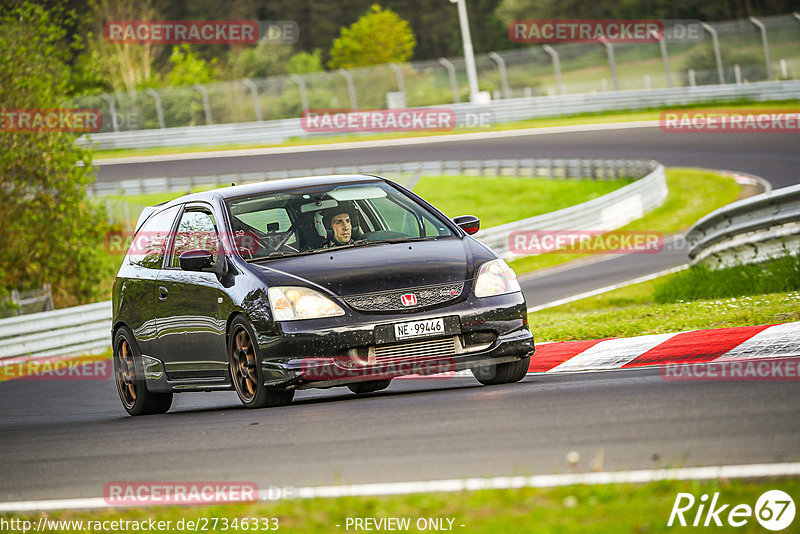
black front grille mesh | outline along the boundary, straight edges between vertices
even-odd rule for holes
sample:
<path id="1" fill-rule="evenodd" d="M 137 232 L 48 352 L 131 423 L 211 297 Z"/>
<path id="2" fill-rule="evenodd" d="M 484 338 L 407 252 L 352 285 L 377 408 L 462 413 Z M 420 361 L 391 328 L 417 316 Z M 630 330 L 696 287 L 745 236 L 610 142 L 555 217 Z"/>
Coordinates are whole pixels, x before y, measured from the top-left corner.
<path id="1" fill-rule="evenodd" d="M 464 282 L 455 283 L 392 291 L 344 297 L 345 302 L 354 309 L 361 311 L 395 311 L 410 310 L 445 303 L 458 298 L 463 290 Z M 404 305 L 401 299 L 403 295 L 412 294 L 416 296 L 417 304 L 408 306 Z"/>

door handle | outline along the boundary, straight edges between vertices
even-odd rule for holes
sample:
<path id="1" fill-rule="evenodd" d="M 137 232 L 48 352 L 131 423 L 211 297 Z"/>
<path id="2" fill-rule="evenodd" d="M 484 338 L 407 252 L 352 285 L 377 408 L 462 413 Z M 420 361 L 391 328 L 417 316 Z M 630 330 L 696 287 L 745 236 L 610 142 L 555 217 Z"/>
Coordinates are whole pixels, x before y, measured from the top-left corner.
<path id="1" fill-rule="evenodd" d="M 159 286 L 158 291 L 159 289 L 159 300 L 166 300 L 168 296 L 168 292 L 167 288 L 163 286 Z"/>

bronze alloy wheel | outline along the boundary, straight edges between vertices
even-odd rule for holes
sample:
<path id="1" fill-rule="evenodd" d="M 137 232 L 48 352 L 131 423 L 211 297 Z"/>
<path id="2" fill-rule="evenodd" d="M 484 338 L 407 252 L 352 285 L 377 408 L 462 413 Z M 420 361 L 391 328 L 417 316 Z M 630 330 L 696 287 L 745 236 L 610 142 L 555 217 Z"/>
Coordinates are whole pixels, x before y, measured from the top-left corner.
<path id="1" fill-rule="evenodd" d="M 121 400 L 126 409 L 133 409 L 137 398 L 137 393 L 135 375 L 135 364 L 133 352 L 130 347 L 126 338 L 121 337 L 115 352 L 116 366 L 116 382 Z"/>
<path id="2" fill-rule="evenodd" d="M 119 396 L 125 410 L 132 416 L 166 413 L 170 409 L 173 397 L 173 392 L 154 392 L 149 390 L 145 379 L 142 358 L 136 340 L 128 327 L 122 326 L 114 334 L 114 346 L 113 359 L 115 380 Z"/>
<path id="3" fill-rule="evenodd" d="M 230 351 L 230 361 L 232 378 L 237 392 L 244 403 L 251 403 L 256 396 L 258 389 L 257 359 L 255 353 L 253 344 L 249 334 L 243 326 L 238 325 L 233 334 L 233 340 Z"/>

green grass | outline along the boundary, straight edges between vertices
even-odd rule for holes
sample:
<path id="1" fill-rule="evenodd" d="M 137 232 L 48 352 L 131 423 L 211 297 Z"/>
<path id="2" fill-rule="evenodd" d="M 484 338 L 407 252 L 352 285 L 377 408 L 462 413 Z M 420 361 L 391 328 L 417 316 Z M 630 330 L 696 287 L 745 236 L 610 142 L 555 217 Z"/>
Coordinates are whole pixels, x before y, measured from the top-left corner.
<path id="1" fill-rule="evenodd" d="M 634 122 L 660 119 L 660 109 L 704 109 L 723 106 L 727 109 L 736 109 L 740 111 L 770 109 L 790 111 L 798 109 L 799 100 L 764 102 L 753 103 L 744 101 L 722 102 L 709 102 L 664 108 L 630 111 L 603 112 L 574 114 L 557 117 L 531 119 L 510 123 L 499 124 L 486 128 L 458 128 L 451 132 L 406 132 L 379 134 L 352 134 L 313 138 L 293 138 L 281 143 L 271 144 L 198 145 L 194 146 L 161 148 L 97 150 L 93 153 L 96 159 L 217 151 L 237 150 L 286 146 L 298 146 L 332 144 L 346 142 L 448 135 L 454 133 L 463 133 L 497 131 L 531 128 L 538 128 L 616 122 Z"/>
<path id="2" fill-rule="evenodd" d="M 669 284 L 684 273 L 676 273 L 658 279 L 618 289 L 610 292 L 529 314 L 530 326 L 538 342 L 599 339 L 613 337 L 625 337 L 692 330 L 780 323 L 800 320 L 800 291 L 787 292 L 725 298 L 712 298 L 661 304 L 656 302 L 654 296 L 657 287 L 662 284 Z"/>
<path id="3" fill-rule="evenodd" d="M 618 230 L 636 230 L 657 231 L 665 235 L 685 230 L 704 215 L 735 200 L 739 194 L 740 188 L 732 178 L 704 170 L 694 169 L 674 168 L 665 170 L 669 192 L 667 199 L 661 206 Z M 549 253 L 524 257 L 513 260 L 509 263 L 517 273 L 524 273 L 543 268 L 550 267 L 583 257 L 588 254 Z"/>
<path id="4" fill-rule="evenodd" d="M 654 295 L 654 301 L 661 303 L 676 302 L 695 299 L 728 297 L 800 290 L 800 255 L 796 254 L 757 264 L 742 265 L 721 269 L 711 269 L 702 264 L 694 265 L 688 270 L 680 273 L 657 286 Z"/>
<path id="5" fill-rule="evenodd" d="M 94 511 L 57 511 L 46 514 L 52 520 L 77 520 L 108 521 L 122 519 L 133 521 L 159 520 L 176 522 L 210 518 L 277 518 L 280 532 L 326 533 L 356 531 L 352 525 L 346 528 L 348 518 L 410 518 L 411 532 L 416 532 L 416 521 L 421 518 L 433 518 L 452 519 L 453 532 L 476 533 L 536 532 L 541 533 L 657 533 L 693 529 L 680 527 L 676 521 L 671 528 L 667 524 L 678 493 L 691 493 L 697 500 L 695 506 L 683 516 L 691 526 L 701 496 L 719 494 L 717 506 L 730 504 L 719 517 L 725 522 L 732 507 L 742 503 L 754 508 L 759 496 L 768 490 L 779 489 L 796 498 L 800 491 L 800 478 L 774 478 L 755 480 L 665 481 L 642 484 L 578 485 L 544 489 L 528 488 L 450 493 L 430 493 L 383 497 L 354 497 L 285 501 L 244 505 L 146 508 Z M 749 517 L 746 525 L 732 530 L 739 532 L 766 532 L 753 517 Z M 0 518 L 26 519 L 36 525 L 40 516 L 34 513 L 0 514 Z M 54 533 L 79 532 L 73 529 L 52 529 Z M 141 534 L 134 530 L 117 530 L 121 532 Z M 711 531 L 726 530 L 712 527 Z"/>

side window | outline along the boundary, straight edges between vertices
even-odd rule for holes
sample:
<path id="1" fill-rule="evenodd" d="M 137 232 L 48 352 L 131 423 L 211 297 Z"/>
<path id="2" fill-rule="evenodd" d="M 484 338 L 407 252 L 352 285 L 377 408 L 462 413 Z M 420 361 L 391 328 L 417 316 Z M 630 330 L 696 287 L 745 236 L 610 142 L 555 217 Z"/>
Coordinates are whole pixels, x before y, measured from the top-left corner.
<path id="1" fill-rule="evenodd" d="M 378 211 L 382 215 L 388 226 L 387 230 L 401 232 L 412 237 L 419 237 L 419 226 L 417 221 L 412 213 L 388 198 L 378 198 L 370 200 Z"/>
<path id="2" fill-rule="evenodd" d="M 157 269 L 161 267 L 170 231 L 174 222 L 180 206 L 175 206 L 151 216 L 136 233 L 127 254 L 129 263 L 152 269 Z"/>
<path id="3" fill-rule="evenodd" d="M 170 263 L 170 267 L 179 267 L 179 255 L 190 250 L 203 249 L 211 251 L 215 260 L 218 246 L 218 236 L 213 217 L 210 212 L 203 210 L 195 210 L 191 208 L 183 213 L 176 234 Z"/>

